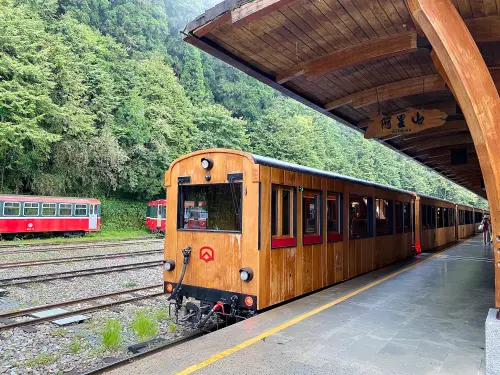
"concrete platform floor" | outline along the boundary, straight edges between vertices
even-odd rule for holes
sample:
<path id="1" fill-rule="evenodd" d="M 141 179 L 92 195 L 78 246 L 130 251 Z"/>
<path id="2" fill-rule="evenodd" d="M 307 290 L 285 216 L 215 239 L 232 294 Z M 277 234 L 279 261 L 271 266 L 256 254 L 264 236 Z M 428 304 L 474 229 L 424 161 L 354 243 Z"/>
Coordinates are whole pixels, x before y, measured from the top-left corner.
<path id="1" fill-rule="evenodd" d="M 115 370 L 108 373 L 144 375 L 181 373 L 216 374 L 381 374 L 451 374 L 455 375 L 484 374 L 484 325 L 488 309 L 494 305 L 494 270 L 492 247 L 483 245 L 479 236 L 439 254 L 423 254 L 415 260 L 427 260 L 411 267 L 415 259 L 384 268 L 274 309 L 243 322 Z"/>

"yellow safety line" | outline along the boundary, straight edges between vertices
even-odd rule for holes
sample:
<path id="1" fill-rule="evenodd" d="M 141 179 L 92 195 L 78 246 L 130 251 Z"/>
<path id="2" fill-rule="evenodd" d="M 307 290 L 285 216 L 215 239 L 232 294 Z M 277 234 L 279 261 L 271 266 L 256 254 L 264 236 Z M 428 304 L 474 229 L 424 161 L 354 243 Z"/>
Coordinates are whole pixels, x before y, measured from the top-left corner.
<path id="1" fill-rule="evenodd" d="M 344 296 L 297 317 L 260 334 L 233 347 L 212 356 L 206 360 L 197 364 L 195 364 L 176 374 L 177 375 L 188 375 L 230 355 L 272 335 L 304 320 L 305 319 L 323 311 L 373 287 L 420 265 L 437 257 L 444 252 L 464 243 L 461 242 L 429 257 L 410 266 L 409 266 L 358 289 Z"/>

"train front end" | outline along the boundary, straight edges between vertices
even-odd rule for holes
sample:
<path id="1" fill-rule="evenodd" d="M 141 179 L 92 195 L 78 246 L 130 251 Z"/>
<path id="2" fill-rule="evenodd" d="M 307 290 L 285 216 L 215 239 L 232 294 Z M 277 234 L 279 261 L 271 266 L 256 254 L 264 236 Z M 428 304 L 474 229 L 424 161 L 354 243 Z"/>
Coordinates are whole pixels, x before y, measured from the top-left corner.
<path id="1" fill-rule="evenodd" d="M 199 328 L 205 327 L 207 322 L 213 317 L 232 318 L 251 316 L 258 309 L 258 274 L 259 258 L 258 241 L 259 185 L 258 174 L 259 170 L 250 155 L 238 151 L 214 149 L 189 154 L 173 162 L 165 176 L 168 204 L 164 264 L 164 291 L 169 294 L 170 308 L 174 310 L 179 323 Z"/>

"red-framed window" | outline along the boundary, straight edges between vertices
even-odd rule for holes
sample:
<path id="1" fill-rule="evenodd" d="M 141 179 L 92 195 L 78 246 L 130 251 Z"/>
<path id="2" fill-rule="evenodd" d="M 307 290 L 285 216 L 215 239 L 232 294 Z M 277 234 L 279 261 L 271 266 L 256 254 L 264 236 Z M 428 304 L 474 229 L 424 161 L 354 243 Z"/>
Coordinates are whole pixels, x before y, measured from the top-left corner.
<path id="1" fill-rule="evenodd" d="M 271 198 L 271 248 L 295 247 L 297 245 L 296 232 L 296 207 L 295 188 L 287 186 L 277 185 L 272 185 Z"/>
<path id="2" fill-rule="evenodd" d="M 302 210 L 303 232 L 303 245 L 322 243 L 323 239 L 322 237 L 321 210 L 321 191 L 304 190 L 302 194 Z"/>
<path id="3" fill-rule="evenodd" d="M 327 222 L 327 242 L 331 242 L 342 241 L 343 237 L 342 232 L 342 196 L 340 193 L 328 192 L 327 195 L 326 216 Z"/>

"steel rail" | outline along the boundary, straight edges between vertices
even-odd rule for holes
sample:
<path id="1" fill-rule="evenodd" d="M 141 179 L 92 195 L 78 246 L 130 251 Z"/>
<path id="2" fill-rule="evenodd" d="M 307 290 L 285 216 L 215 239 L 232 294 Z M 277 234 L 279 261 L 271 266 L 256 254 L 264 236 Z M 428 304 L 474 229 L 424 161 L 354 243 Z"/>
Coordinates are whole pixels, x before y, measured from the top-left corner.
<path id="1" fill-rule="evenodd" d="M 148 250 L 146 251 L 103 254 L 91 255 L 75 257 L 69 257 L 49 259 L 34 260 L 30 261 L 16 262 L 9 262 L 0 264 L 0 269 L 15 268 L 26 267 L 30 267 L 48 264 L 52 264 L 83 261 L 90 260 L 108 259 L 119 258 L 125 256 L 129 256 L 131 257 L 157 253 L 163 251 L 162 247 L 161 249 Z"/>
<path id="2" fill-rule="evenodd" d="M 21 316 L 40 311 L 63 306 L 69 306 L 75 304 L 111 297 L 116 296 L 122 294 L 127 294 L 139 291 L 146 290 L 154 288 L 162 287 L 164 284 L 158 284 L 141 287 L 124 290 L 110 293 L 76 299 L 69 300 L 61 302 L 50 304 L 41 305 L 37 306 L 0 314 L 0 318 L 9 318 Z"/>
<path id="3" fill-rule="evenodd" d="M 25 284 L 33 282 L 42 282 L 60 279 L 66 279 L 70 278 L 103 274 L 143 268 L 147 268 L 159 266 L 163 263 L 159 261 L 150 261 L 148 262 L 134 263 L 122 265 L 77 270 L 48 274 L 22 276 L 5 279 L 0 279 L 0 287 Z"/>
<path id="4" fill-rule="evenodd" d="M 37 324 L 48 321 L 62 318 L 83 313 L 85 313 L 119 305 L 137 301 L 145 299 L 152 298 L 164 295 L 166 293 L 162 292 L 159 292 L 151 294 L 112 302 L 103 304 L 96 306 L 89 307 L 50 316 L 45 317 L 37 318 L 27 321 L 17 322 L 0 326 L 0 331 L 2 331 L 18 327 Z"/>

